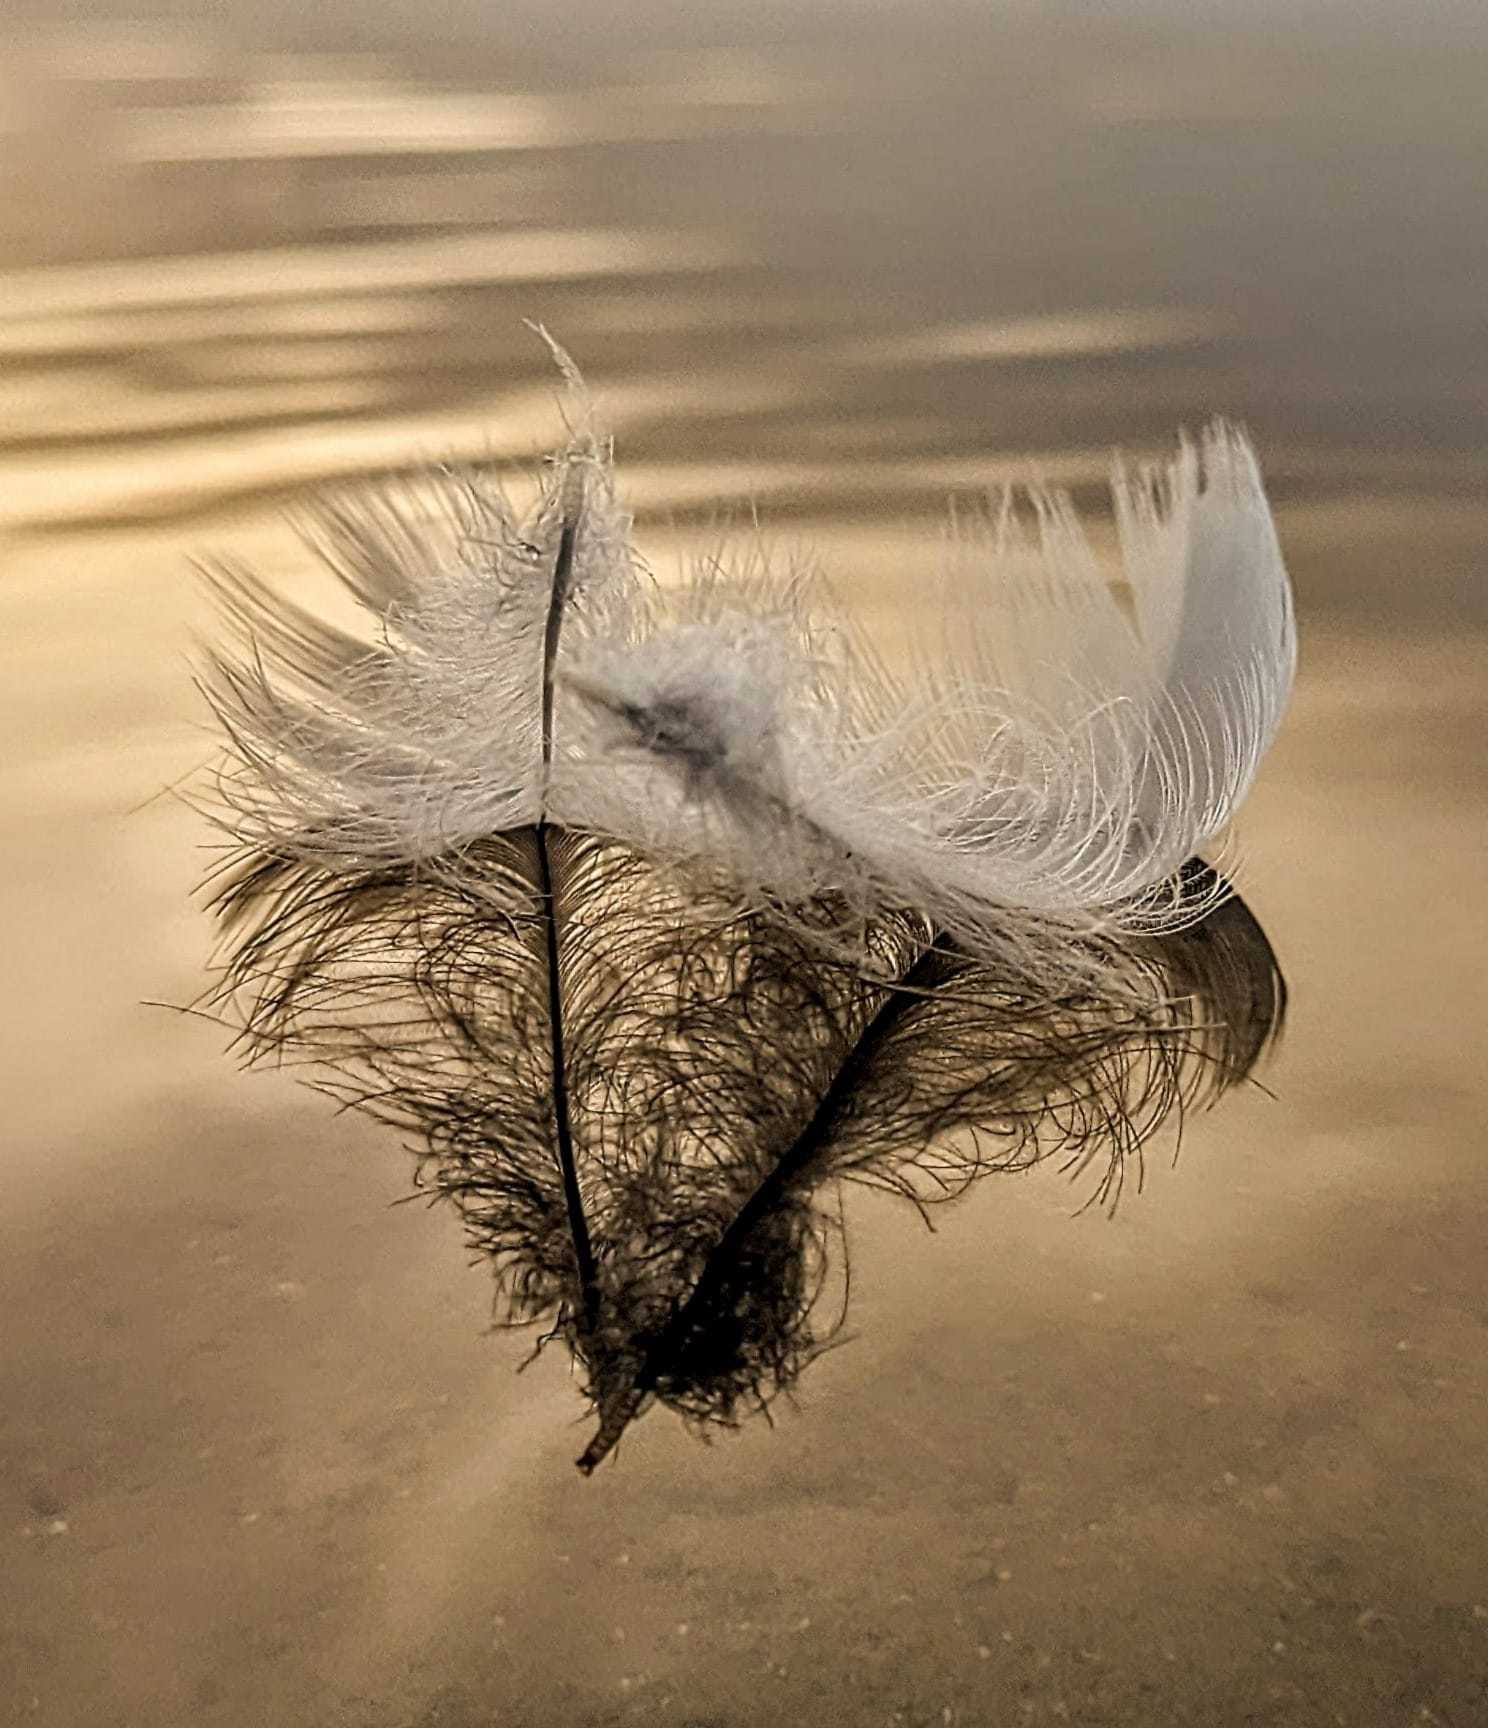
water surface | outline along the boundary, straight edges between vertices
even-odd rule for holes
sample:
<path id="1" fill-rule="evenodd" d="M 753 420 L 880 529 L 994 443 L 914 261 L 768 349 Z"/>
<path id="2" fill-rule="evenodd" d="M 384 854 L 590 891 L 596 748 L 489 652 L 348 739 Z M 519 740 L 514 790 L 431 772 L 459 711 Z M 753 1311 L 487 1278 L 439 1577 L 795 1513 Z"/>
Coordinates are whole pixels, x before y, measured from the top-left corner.
<path id="1" fill-rule="evenodd" d="M 1488 33 L 1476 8 L 953 6 L 545 8 L 240 5 L 211 21 L 183 4 L 141 19 L 32 2 L 0 58 L 0 796 L 9 1121 L 0 1222 L 0 1707 L 47 1724 L 1102 1723 L 1470 1723 L 1488 1708 L 1482 1151 L 1485 533 Z M 1246 883 L 1294 978 L 1295 1021 L 1269 1086 L 1188 1127 L 1184 1156 L 1112 1223 L 1083 1217 L 1054 1175 L 986 1186 L 931 1238 L 884 1206 L 857 1207 L 855 1342 L 813 1371 L 798 1413 L 703 1450 L 654 1414 L 592 1484 L 573 1476 L 578 1398 L 555 1358 L 514 1378 L 523 1345 L 483 1335 L 487 1287 L 443 1215 L 387 1205 L 407 1188 L 399 1149 L 279 1077 L 238 1078 L 213 1028 L 139 1006 L 198 992 L 209 938 L 189 892 L 204 863 L 200 822 L 160 792 L 209 754 L 186 658 L 204 616 L 192 559 L 234 553 L 293 583 L 304 566 L 284 514 L 306 489 L 456 454 L 522 469 L 556 434 L 555 380 L 526 319 L 543 321 L 580 359 L 611 427 L 645 544 L 662 559 L 721 508 L 755 502 L 785 544 L 809 541 L 847 594 L 892 613 L 936 567 L 948 499 L 1036 473 L 1072 487 L 1098 518 L 1111 446 L 1153 451 L 1218 411 L 1247 422 L 1263 453 L 1301 603 L 1305 659 L 1295 715 L 1240 826 Z"/>

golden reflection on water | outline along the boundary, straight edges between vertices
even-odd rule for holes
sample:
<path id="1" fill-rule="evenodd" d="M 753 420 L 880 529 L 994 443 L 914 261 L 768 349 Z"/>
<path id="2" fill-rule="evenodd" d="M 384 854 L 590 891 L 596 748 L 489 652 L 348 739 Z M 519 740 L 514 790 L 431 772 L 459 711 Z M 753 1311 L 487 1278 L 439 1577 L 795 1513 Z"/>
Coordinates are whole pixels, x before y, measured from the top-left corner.
<path id="1" fill-rule="evenodd" d="M 1025 456 L 1058 474 L 1115 443 L 1157 446 L 1177 425 L 1223 410 L 1252 424 L 1277 483 L 1303 495 L 1400 482 L 1459 492 L 1483 454 L 1468 405 L 1485 380 L 1470 285 L 1480 196 L 1458 163 L 1464 123 L 1443 101 L 1436 135 L 1396 138 L 1407 96 L 1467 86 L 1469 64 L 1445 37 L 1433 56 L 1400 63 L 1389 35 L 1348 40 L 1341 74 L 1303 90 L 1300 67 L 1341 46 L 1324 25 L 1296 26 L 1291 52 L 1261 31 L 1092 26 L 1078 14 L 976 21 L 952 10 L 847 29 L 805 19 L 777 40 L 719 23 L 688 48 L 668 44 L 665 11 L 646 10 L 634 31 L 554 47 L 512 25 L 450 48 L 391 37 L 366 17 L 333 47 L 291 47 L 281 27 L 245 8 L 240 17 L 26 22 L 12 28 L 0 94 L 6 170 L 0 210 L 0 482 L 9 526 L 118 525 L 135 505 L 150 520 L 430 455 L 471 453 L 482 422 L 509 457 L 543 443 L 504 395 L 542 380 L 546 361 L 522 320 L 541 318 L 572 348 L 598 387 L 624 454 L 646 466 L 645 511 L 691 510 L 765 479 L 770 497 L 843 517 L 937 515 L 946 489 L 996 482 Z M 1382 218 L 1399 228 L 1401 246 L 1381 251 Z"/>
<path id="2" fill-rule="evenodd" d="M 1006 7 L 679 8 L 649 0 L 613 32 L 596 9 L 450 7 L 427 39 L 365 4 L 307 17 L 264 0 L 219 13 L 10 22 L 0 72 L 0 887 L 10 1031 L 0 1047 L 7 1116 L 0 1387 L 0 1668 L 22 1721 L 451 1723 L 648 1721 L 1229 1722 L 1235 1700 L 1282 1724 L 1477 1719 L 1484 1616 L 1482 1026 L 1485 658 L 1484 30 L 1472 8 L 1329 10 Z M 940 567 L 947 499 L 1039 473 L 1098 508 L 1111 445 L 1151 450 L 1217 411 L 1247 420 L 1263 451 L 1302 605 L 1305 665 L 1294 718 L 1240 827 L 1249 891 L 1293 973 L 1297 1008 L 1274 1088 L 1192 1128 L 1185 1161 L 1113 1227 L 1071 1226 L 1061 1189 L 1019 1185 L 962 1209 L 931 1244 L 864 1210 L 860 1343 L 822 1365 L 801 1419 L 702 1454 L 658 1423 L 581 1497 L 568 1484 L 570 1390 L 550 1362 L 516 1384 L 446 1221 L 382 1209 L 404 1184 L 398 1154 L 279 1082 L 236 1078 L 213 1030 L 138 1005 L 196 994 L 208 939 L 188 894 L 202 863 L 200 822 L 159 791 L 207 757 L 186 651 L 205 620 L 193 558 L 236 554 L 294 584 L 312 580 L 283 512 L 304 487 L 469 456 L 521 473 L 558 426 L 552 366 L 524 319 L 546 323 L 594 384 L 649 551 L 664 563 L 719 509 L 754 501 L 864 604 L 892 618 Z"/>

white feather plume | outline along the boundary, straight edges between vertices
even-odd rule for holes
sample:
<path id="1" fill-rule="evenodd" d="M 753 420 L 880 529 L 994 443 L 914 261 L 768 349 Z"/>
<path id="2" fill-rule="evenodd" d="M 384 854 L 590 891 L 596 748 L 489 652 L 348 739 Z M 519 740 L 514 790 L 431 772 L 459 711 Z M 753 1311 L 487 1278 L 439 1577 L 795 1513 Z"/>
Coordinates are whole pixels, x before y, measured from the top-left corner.
<path id="1" fill-rule="evenodd" d="M 744 906 L 786 919 L 808 905 L 817 941 L 823 895 L 839 900 L 844 949 L 873 917 L 912 908 L 974 955 L 1053 988 L 1060 977 L 1119 968 L 1121 934 L 1191 922 L 1199 907 L 1174 889 L 1175 872 L 1230 820 L 1275 732 L 1290 691 L 1297 650 L 1288 582 L 1251 447 L 1238 432 L 1217 424 L 1164 467 L 1115 472 L 1113 489 L 1127 606 L 1092 551 L 1067 497 L 1038 490 L 955 535 L 945 592 L 935 598 L 941 629 L 908 678 L 892 675 L 811 578 L 773 575 L 764 559 L 701 563 L 681 589 L 662 591 L 639 566 L 605 449 L 586 422 L 547 469 L 539 502 L 525 520 L 479 475 L 437 477 L 434 514 L 405 500 L 325 512 L 321 542 L 377 619 L 378 640 L 359 643 L 234 576 L 226 592 L 256 646 L 251 660 L 218 659 L 210 682 L 239 757 L 229 795 L 238 839 L 361 863 L 439 857 L 481 837 L 540 819 L 613 838 L 660 862 L 724 875 Z M 564 532 L 574 537 L 547 766 L 538 693 L 555 546 Z"/>
<path id="2" fill-rule="evenodd" d="M 1275 732 L 1291 690 L 1296 648 L 1289 586 L 1254 457 L 1242 435 L 1218 424 L 1164 468 L 1116 474 L 1113 488 L 1130 616 L 1091 549 L 1067 497 L 1034 491 L 1028 524 L 1010 495 L 987 527 L 959 536 L 951 581 L 937 605 L 945 627 L 908 682 L 893 678 L 810 584 L 754 573 L 744 596 L 704 571 L 652 613 L 640 638 L 622 646 L 596 637 L 571 660 L 566 680 L 612 722 L 580 738 L 567 765 L 561 815 L 665 854 L 723 862 L 746 893 L 788 910 L 830 890 L 843 896 L 845 940 L 856 924 L 892 907 L 917 907 L 971 952 L 1035 978 L 1108 963 L 1100 938 L 1191 921 L 1199 908 L 1172 890 L 1176 871 L 1229 822 Z"/>
<path id="3" fill-rule="evenodd" d="M 476 471 L 435 473 L 404 493 L 335 501 L 318 510 L 312 529 L 319 548 L 372 615 L 376 635 L 369 641 L 337 630 L 236 569 L 215 572 L 218 590 L 252 653 L 212 654 L 204 682 L 229 733 L 236 758 L 222 791 L 234 812 L 234 835 L 267 850 L 334 863 L 369 865 L 439 857 L 479 839 L 535 822 L 551 798 L 543 758 L 543 659 L 556 545 L 570 524 L 574 530 L 564 648 L 580 651 L 596 635 L 610 647 L 633 641 L 644 594 L 605 451 L 580 437 L 547 466 L 536 507 L 521 517 L 494 481 Z"/>

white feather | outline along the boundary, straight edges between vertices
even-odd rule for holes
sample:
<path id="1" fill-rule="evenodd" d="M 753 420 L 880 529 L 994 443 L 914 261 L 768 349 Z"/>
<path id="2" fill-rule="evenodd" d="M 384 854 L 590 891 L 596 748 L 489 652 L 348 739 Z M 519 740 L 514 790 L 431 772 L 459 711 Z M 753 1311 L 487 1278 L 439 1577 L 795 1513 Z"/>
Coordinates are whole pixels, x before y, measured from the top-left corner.
<path id="1" fill-rule="evenodd" d="M 1189 920 L 1197 908 L 1170 892 L 1174 872 L 1229 821 L 1277 727 L 1291 687 L 1296 647 L 1287 579 L 1253 456 L 1241 435 L 1217 425 L 1164 469 L 1114 480 L 1125 579 L 1136 616 L 1128 618 L 1064 496 L 1035 492 L 1031 528 L 1007 499 L 989 531 L 962 542 L 956 589 L 985 603 L 949 612 L 939 651 L 906 688 L 865 655 L 846 622 L 803 616 L 812 595 L 757 579 L 750 609 L 730 608 L 706 579 L 686 590 L 643 640 L 621 650 L 600 641 L 577 658 L 572 682 L 620 728 L 578 750 L 565 815 L 664 853 L 720 862 L 748 894 L 788 908 L 829 890 L 843 897 L 846 929 L 888 906 L 915 906 L 973 951 L 1028 976 L 1094 963 L 1100 936 Z M 979 582 L 967 583 L 967 552 L 980 553 Z"/>
<path id="2" fill-rule="evenodd" d="M 641 571 L 603 447 L 584 412 L 570 445 L 550 464 L 537 505 L 524 519 L 480 476 L 436 475 L 426 495 L 328 511 L 321 546 L 376 618 L 377 640 L 366 644 L 296 613 L 243 577 L 224 584 L 252 652 L 212 663 L 208 688 L 232 736 L 236 761 L 221 785 L 233 839 L 269 853 L 355 867 L 444 858 L 487 836 L 544 820 L 624 841 L 649 857 L 723 879 L 740 903 L 820 926 L 823 896 L 842 908 L 838 939 L 849 952 L 875 915 L 912 909 L 975 955 L 1050 988 L 1068 977 L 1120 971 L 1123 932 L 1191 920 L 1196 908 L 1172 892 L 1173 873 L 1229 820 L 1275 731 L 1290 688 L 1296 649 L 1287 580 L 1252 453 L 1240 435 L 1217 426 L 1162 470 L 1115 476 L 1115 506 L 1131 615 L 1124 611 L 1063 496 L 1035 492 L 1030 525 L 1007 499 L 991 524 L 959 538 L 944 607 L 943 641 L 908 684 L 892 676 L 806 574 L 777 578 L 753 551 L 735 564 L 706 560 L 679 592 L 663 593 Z M 559 542 L 572 538 L 556 677 L 551 762 L 543 763 L 543 664 Z"/>

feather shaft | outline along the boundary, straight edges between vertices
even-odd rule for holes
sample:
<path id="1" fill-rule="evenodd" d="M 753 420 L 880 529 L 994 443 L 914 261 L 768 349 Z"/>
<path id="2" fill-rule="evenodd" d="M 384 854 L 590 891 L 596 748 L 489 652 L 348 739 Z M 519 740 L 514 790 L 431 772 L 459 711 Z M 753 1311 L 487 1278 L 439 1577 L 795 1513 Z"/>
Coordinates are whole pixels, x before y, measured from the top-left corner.
<path id="1" fill-rule="evenodd" d="M 885 985 L 887 996 L 846 1054 L 805 1124 L 784 1153 L 759 1180 L 718 1239 L 690 1293 L 646 1353 L 629 1387 L 613 1392 L 601 1414 L 600 1428 L 576 1463 L 582 1474 L 591 1474 L 614 1447 L 694 1330 L 707 1324 L 754 1229 L 785 1201 L 793 1186 L 806 1178 L 817 1158 L 831 1145 L 833 1128 L 841 1108 L 850 1099 L 863 1074 L 909 1010 L 934 986 L 948 956 L 932 943 L 897 981 Z"/>
<path id="2" fill-rule="evenodd" d="M 578 1175 L 569 1098 L 563 1008 L 561 934 L 547 819 L 541 813 L 534 829 L 539 901 L 543 922 L 552 1077 L 554 1137 L 583 1303 L 585 1331 L 592 1332 L 598 1320 L 598 1289 L 595 1259 Z M 541 711 L 541 744 L 544 780 L 549 775 L 552 760 L 555 669 L 577 538 L 577 510 L 571 505 L 565 510 L 554 562 L 550 603 L 544 629 Z"/>

